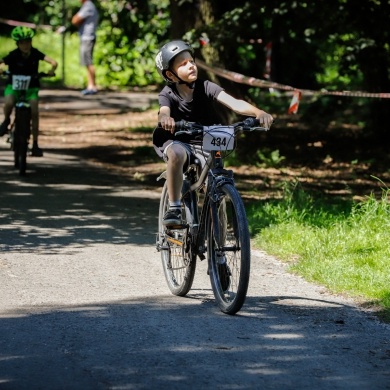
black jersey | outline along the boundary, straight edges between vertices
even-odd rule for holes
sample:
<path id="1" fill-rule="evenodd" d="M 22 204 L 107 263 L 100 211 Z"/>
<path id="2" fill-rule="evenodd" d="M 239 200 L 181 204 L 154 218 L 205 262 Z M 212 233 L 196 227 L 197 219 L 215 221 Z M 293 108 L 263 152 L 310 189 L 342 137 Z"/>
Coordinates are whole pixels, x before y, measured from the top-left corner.
<path id="1" fill-rule="evenodd" d="M 11 51 L 8 55 L 3 58 L 4 63 L 8 66 L 9 70 L 12 74 L 19 75 L 35 75 L 38 73 L 39 61 L 44 60 L 45 54 L 38 50 L 32 47 L 31 50 L 30 55 L 27 57 L 22 56 L 22 52 L 18 49 Z M 29 88 L 35 88 L 40 86 L 38 78 L 32 78 L 30 84 Z M 9 83 L 12 84 L 12 81 L 10 77 Z"/>
<path id="2" fill-rule="evenodd" d="M 176 121 L 184 120 L 190 122 L 195 122 L 203 125 L 208 126 L 220 123 L 220 119 L 215 109 L 214 105 L 218 96 L 224 89 L 211 81 L 197 79 L 194 86 L 193 99 L 189 101 L 184 100 L 178 93 L 175 85 L 171 85 L 165 86 L 159 95 L 159 107 L 166 106 L 170 108 L 171 116 Z M 174 138 L 171 133 L 158 127 L 153 134 L 153 142 L 154 146 L 160 149 L 165 146 L 167 141 Z M 179 140 L 183 142 L 190 142 L 189 136 L 182 136 Z"/>
<path id="3" fill-rule="evenodd" d="M 169 106 L 171 113 L 171 117 L 177 121 L 182 120 L 199 123 L 206 126 L 217 124 L 219 123 L 219 119 L 214 108 L 214 104 L 219 94 L 223 89 L 218 85 L 207 80 L 201 80 L 197 79 L 195 83 L 192 101 L 185 101 L 178 93 L 175 84 L 171 86 L 167 86 L 159 93 L 159 106 Z"/>

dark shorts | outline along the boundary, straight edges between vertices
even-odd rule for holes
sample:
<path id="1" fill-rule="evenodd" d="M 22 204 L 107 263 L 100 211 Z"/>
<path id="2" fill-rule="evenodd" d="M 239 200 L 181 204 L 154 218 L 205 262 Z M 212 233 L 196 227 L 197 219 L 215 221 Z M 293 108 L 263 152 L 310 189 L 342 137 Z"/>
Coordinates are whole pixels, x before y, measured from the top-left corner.
<path id="1" fill-rule="evenodd" d="M 166 163 L 168 159 L 167 155 L 167 151 L 172 144 L 178 144 L 182 146 L 185 150 L 187 154 L 187 159 L 185 164 L 183 168 L 184 171 L 186 171 L 189 165 L 194 163 L 197 159 L 200 163 L 202 168 L 203 168 L 206 162 L 207 158 L 209 154 L 208 152 L 204 152 L 200 146 L 198 145 L 186 144 L 179 141 L 173 141 L 168 145 L 167 145 L 163 152 L 162 158 Z"/>
<path id="2" fill-rule="evenodd" d="M 203 151 L 201 145 L 184 142 L 178 140 L 174 140 L 172 135 L 167 131 L 163 130 L 161 127 L 157 127 L 153 133 L 153 145 L 156 152 L 167 163 L 167 151 L 169 147 L 173 144 L 178 144 L 182 146 L 185 150 L 187 155 L 187 160 L 183 170 L 187 169 L 188 165 L 194 163 L 195 159 L 198 159 L 203 167 L 206 161 L 209 154 L 208 152 Z"/>
<path id="3" fill-rule="evenodd" d="M 88 66 L 93 64 L 93 52 L 96 40 L 81 40 L 80 43 L 80 64 L 83 66 Z"/>

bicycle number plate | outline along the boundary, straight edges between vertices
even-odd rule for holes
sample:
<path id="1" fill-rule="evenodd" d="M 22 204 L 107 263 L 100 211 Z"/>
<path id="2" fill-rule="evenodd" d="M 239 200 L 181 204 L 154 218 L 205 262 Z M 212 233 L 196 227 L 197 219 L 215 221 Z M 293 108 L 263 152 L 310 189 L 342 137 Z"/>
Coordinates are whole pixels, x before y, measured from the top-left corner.
<path id="1" fill-rule="evenodd" d="M 29 87 L 31 79 L 31 76 L 21 75 L 12 75 L 12 86 L 13 90 L 27 90 Z"/>
<path id="2" fill-rule="evenodd" d="M 209 127 L 205 127 L 203 139 L 203 150 L 207 151 L 218 150 L 234 150 L 234 127 L 212 126 Z"/>

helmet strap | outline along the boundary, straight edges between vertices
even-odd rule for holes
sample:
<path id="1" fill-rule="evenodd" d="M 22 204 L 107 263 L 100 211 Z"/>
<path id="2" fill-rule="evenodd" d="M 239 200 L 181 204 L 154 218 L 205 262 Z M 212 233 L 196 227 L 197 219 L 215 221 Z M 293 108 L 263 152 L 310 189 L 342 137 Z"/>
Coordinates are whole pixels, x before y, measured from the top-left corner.
<path id="1" fill-rule="evenodd" d="M 191 83 L 186 82 L 179 77 L 173 70 L 169 69 L 172 74 L 179 80 L 178 84 L 187 85 L 190 89 L 194 89 L 195 85 L 195 82 L 191 82 Z"/>

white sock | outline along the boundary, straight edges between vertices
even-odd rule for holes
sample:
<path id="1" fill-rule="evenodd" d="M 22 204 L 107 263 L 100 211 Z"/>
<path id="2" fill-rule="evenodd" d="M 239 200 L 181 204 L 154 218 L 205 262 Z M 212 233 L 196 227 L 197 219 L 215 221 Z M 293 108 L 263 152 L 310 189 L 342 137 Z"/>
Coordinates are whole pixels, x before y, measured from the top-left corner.
<path id="1" fill-rule="evenodd" d="M 169 201 L 169 207 L 170 209 L 179 208 L 181 209 L 181 201 L 179 200 L 177 201 Z"/>

